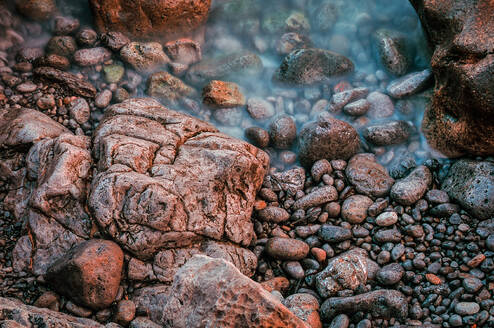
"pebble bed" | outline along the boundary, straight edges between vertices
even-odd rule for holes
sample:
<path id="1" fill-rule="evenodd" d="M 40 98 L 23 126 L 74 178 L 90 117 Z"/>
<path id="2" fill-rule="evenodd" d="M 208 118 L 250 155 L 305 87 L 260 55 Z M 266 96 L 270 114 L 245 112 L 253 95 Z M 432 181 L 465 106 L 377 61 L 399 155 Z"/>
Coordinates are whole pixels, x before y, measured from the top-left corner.
<path id="1" fill-rule="evenodd" d="M 430 96 L 430 85 L 422 85 L 431 77 L 418 19 L 406 0 L 385 9 L 383 5 L 350 6 L 336 0 L 337 17 L 330 18 L 333 12 L 317 1 L 287 1 L 283 6 L 272 0 L 261 18 L 254 18 L 261 10 L 259 1 L 252 1 L 247 7 L 217 6 L 211 15 L 202 52 L 203 59 L 222 55 L 233 50 L 254 52 L 264 65 L 263 72 L 253 77 L 229 71 L 224 80 L 236 82 L 225 86 L 212 83 L 205 88 L 197 87 L 192 76 L 184 74 L 193 64 L 174 61 L 152 67 L 142 67 L 120 50 L 131 41 L 119 33 L 100 34 L 67 15 L 45 25 L 26 21 L 7 13 L 0 29 L 8 35 L 0 46 L 0 108 L 27 107 L 40 110 L 78 135 L 91 135 L 101 119 L 107 106 L 135 96 L 154 96 L 170 106 L 211 122 L 228 134 L 248 140 L 268 152 L 272 166 L 259 193 L 253 216 L 257 240 L 252 249 L 259 259 L 254 281 L 265 282 L 282 276 L 289 280 L 280 293 L 274 292 L 281 300 L 297 293 L 309 293 L 318 300 L 324 327 L 384 327 L 401 325 L 443 327 L 494 327 L 494 227 L 493 222 L 483 223 L 456 204 L 441 187 L 452 161 L 431 159 L 434 155 L 419 133 L 422 111 Z M 272 82 L 272 76 L 290 50 L 310 46 L 337 51 L 351 59 L 356 67 L 353 75 L 329 80 L 317 85 L 287 87 Z M 348 122 L 361 134 L 360 152 L 374 154 L 345 160 L 317 160 L 301 169 L 299 141 L 303 125 L 322 115 Z M 31 305 L 48 289 L 39 278 L 25 272 L 15 273 L 12 267 L 12 251 L 18 238 L 26 233 L 26 227 L 1 206 L 10 184 L 0 180 L 0 296 L 16 297 Z M 351 304 L 352 296 L 378 291 L 400 291 L 409 309 L 405 318 L 380 318 L 367 311 L 333 316 L 326 299 L 343 296 Z M 354 248 L 363 249 L 368 260 L 366 279 L 349 288 L 343 286 L 329 296 L 318 281 L 332 259 Z M 382 64 L 383 54 L 376 54 L 380 27 L 407 34 L 413 56 L 403 73 Z M 72 73 L 71 79 L 89 81 L 95 88 L 94 96 L 88 98 L 81 84 L 69 89 L 65 80 L 51 81 L 35 69 L 48 66 Z M 59 309 L 84 316 L 73 302 L 63 300 Z M 362 184 L 361 167 L 371 167 L 376 173 Z M 229 88 L 231 97 L 221 98 L 215 92 L 219 88 Z M 179 83 L 176 89 L 160 89 L 160 83 Z M 196 50 L 188 58 L 193 62 L 199 59 Z M 231 23 L 238 16 L 244 18 L 241 25 Z M 103 322 L 112 314 L 100 313 Z M 18 166 L 23 167 L 23 158 L 18 158 Z M 132 291 L 121 291 L 120 298 Z"/>

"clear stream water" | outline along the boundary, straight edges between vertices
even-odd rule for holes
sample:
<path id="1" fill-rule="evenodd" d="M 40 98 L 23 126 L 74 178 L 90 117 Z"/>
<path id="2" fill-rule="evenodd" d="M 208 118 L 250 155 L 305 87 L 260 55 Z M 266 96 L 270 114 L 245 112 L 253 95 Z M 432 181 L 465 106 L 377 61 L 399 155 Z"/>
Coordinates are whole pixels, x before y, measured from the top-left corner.
<path id="1" fill-rule="evenodd" d="M 396 30 L 405 37 L 411 62 L 408 73 L 428 68 L 430 56 L 417 14 L 407 0 L 263 0 L 213 0 L 212 8 L 206 28 L 206 41 L 203 47 L 203 59 L 242 50 L 252 51 L 261 57 L 265 69 L 260 76 L 235 78 L 246 98 L 261 97 L 273 103 L 277 114 L 288 114 L 294 118 L 298 132 L 305 122 L 314 120 L 317 112 L 313 107 L 324 105 L 324 100 L 329 101 L 335 85 L 343 81 L 351 83 L 353 87 L 367 87 L 371 91 L 380 91 L 384 93 L 387 83 L 397 78 L 385 70 L 376 48 L 375 32 L 380 29 Z M 315 48 L 327 49 L 345 55 L 355 63 L 355 72 L 342 78 L 338 78 L 328 84 L 308 87 L 283 87 L 272 82 L 272 74 L 279 66 L 284 56 L 279 54 L 276 49 L 281 36 L 290 30 L 290 26 L 310 40 Z M 365 150 L 375 152 L 384 164 L 388 163 L 397 151 L 407 148 L 416 158 L 418 162 L 433 156 L 420 132 L 420 125 L 424 110 L 430 94 L 430 90 L 401 101 L 393 100 L 395 107 L 393 116 L 386 118 L 405 120 L 414 125 L 416 130 L 406 144 L 375 148 L 363 145 Z M 230 117 L 231 124 L 223 124 L 211 117 L 212 122 L 223 132 L 245 140 L 244 132 L 247 127 L 258 126 L 267 129 L 272 119 L 257 121 L 251 118 L 244 108 L 239 108 Z M 62 13 L 80 18 L 82 25 L 91 25 L 91 16 L 87 1 L 67 1 L 60 5 Z M 373 121 L 365 116 L 355 118 L 341 113 L 335 116 L 352 124 L 357 130 Z M 276 160 L 276 150 L 271 153 L 273 163 L 281 168 L 288 166 Z M 145 79 L 140 94 L 145 95 Z M 296 142 L 291 150 L 297 152 Z"/>

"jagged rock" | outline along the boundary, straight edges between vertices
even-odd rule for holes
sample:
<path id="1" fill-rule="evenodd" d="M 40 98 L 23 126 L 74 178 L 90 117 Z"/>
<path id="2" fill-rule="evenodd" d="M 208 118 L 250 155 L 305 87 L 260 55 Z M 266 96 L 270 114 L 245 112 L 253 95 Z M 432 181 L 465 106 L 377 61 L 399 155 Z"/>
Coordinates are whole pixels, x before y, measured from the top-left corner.
<path id="1" fill-rule="evenodd" d="M 460 156 L 464 154 L 481 156 L 494 154 L 494 76 L 492 72 L 494 68 L 494 22 L 494 3 L 490 1 L 476 1 L 462 0 L 451 2 L 410 0 L 417 12 L 428 37 L 429 44 L 434 50 L 431 61 L 432 71 L 437 81 L 432 101 L 426 110 L 422 124 L 422 128 L 430 145 L 448 156 Z"/>
<path id="2" fill-rule="evenodd" d="M 268 158 L 266 154 L 253 146 L 220 133 L 212 126 L 202 121 L 168 109 L 151 99 L 132 99 L 110 107 L 105 112 L 105 117 L 94 134 L 93 150 L 98 169 L 93 180 L 89 206 L 94 218 L 101 228 L 124 248 L 142 260 L 150 259 L 161 251 L 173 248 L 187 248 L 210 239 L 248 246 L 254 236 L 253 225 L 250 218 L 256 193 L 260 187 L 268 164 Z"/>
<path id="3" fill-rule="evenodd" d="M 94 97 L 96 94 L 96 90 L 92 84 L 79 78 L 75 75 L 71 73 L 62 71 L 52 67 L 39 67 L 34 70 L 34 75 L 47 80 L 54 82 L 59 83 L 61 87 L 67 89 L 72 92 L 78 95 L 85 97 Z"/>
<path id="4" fill-rule="evenodd" d="M 316 287 L 319 295 L 326 298 L 336 295 L 338 291 L 345 289 L 350 289 L 355 290 L 358 286 L 367 284 L 367 254 L 365 250 L 356 248 L 331 259 L 325 269 L 316 275 Z"/>
<path id="5" fill-rule="evenodd" d="M 0 326 L 3 327 L 6 325 L 6 327 L 27 328 L 33 327 L 33 322 L 35 322 L 37 327 L 56 327 L 79 328 L 103 328 L 104 326 L 93 320 L 71 316 L 60 312 L 54 311 L 48 309 L 25 305 L 18 300 L 0 297 Z"/>
<path id="6" fill-rule="evenodd" d="M 220 259 L 214 259 L 200 255 L 196 255 L 185 264 L 178 272 L 171 287 L 167 302 L 162 312 L 160 323 L 178 328 L 183 327 L 193 328 L 208 325 L 219 327 L 234 327 L 238 326 L 251 327 L 308 327 L 305 323 L 294 315 L 271 294 L 265 290 L 262 286 L 243 275 L 230 263 Z"/>
<path id="7" fill-rule="evenodd" d="M 96 25 L 100 31 L 119 31 L 135 38 L 142 39 L 172 40 L 182 36 L 191 36 L 207 19 L 210 6 L 212 0 L 192 0 L 154 1 L 150 2 L 142 0 L 133 1 L 119 0 L 90 0 L 90 4 L 94 15 Z"/>
<path id="8" fill-rule="evenodd" d="M 443 182 L 441 188 L 447 192 L 450 198 L 455 200 L 471 213 L 480 219 L 488 219 L 494 217 L 494 163 L 487 161 L 460 160 L 451 167 L 447 177 Z"/>
<path id="9" fill-rule="evenodd" d="M 26 108 L 17 109 L 9 108 L 9 109 L 0 111 L 0 146 L 5 147 L 14 147 L 24 145 L 28 146 L 33 143 L 48 138 L 53 138 L 59 136 L 60 134 L 70 132 L 65 127 L 51 119 L 50 117 L 38 111 Z"/>

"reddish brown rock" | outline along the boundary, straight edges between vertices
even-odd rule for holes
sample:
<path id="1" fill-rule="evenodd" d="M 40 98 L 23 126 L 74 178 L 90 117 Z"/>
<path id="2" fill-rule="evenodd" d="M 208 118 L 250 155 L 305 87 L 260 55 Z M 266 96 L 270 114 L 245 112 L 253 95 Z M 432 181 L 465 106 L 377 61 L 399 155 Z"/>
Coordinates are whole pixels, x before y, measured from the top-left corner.
<path id="1" fill-rule="evenodd" d="M 37 327 L 56 327 L 79 328 L 103 328 L 104 326 L 92 320 L 72 316 L 59 312 L 33 306 L 25 305 L 19 300 L 0 297 L 0 326 L 3 327 L 17 327 L 15 328 L 33 327 L 33 321 L 35 321 Z"/>
<path id="2" fill-rule="evenodd" d="M 233 265 L 223 260 L 215 259 L 200 255 L 196 255 L 185 264 L 176 275 L 166 304 L 163 310 L 161 322 L 177 328 L 186 328 L 202 327 L 206 325 L 221 327 L 308 327 L 303 321 L 298 318 L 260 285 L 241 274 Z"/>
<path id="3" fill-rule="evenodd" d="M 90 4 L 93 12 L 96 25 L 101 32 L 114 31 L 122 32 L 131 37 L 139 39 L 161 39 L 172 40 L 178 37 L 190 36 L 205 22 L 208 16 L 211 0 L 154 0 L 150 1 L 138 0 L 90 0 Z"/>
<path id="4" fill-rule="evenodd" d="M 394 183 L 394 179 L 390 177 L 386 169 L 380 164 L 377 161 L 373 154 L 364 153 L 362 154 L 358 154 L 352 157 L 348 163 L 346 170 L 347 177 L 350 183 L 353 184 L 358 192 L 371 197 L 381 197 L 387 195 Z"/>
<path id="5" fill-rule="evenodd" d="M 238 245 L 249 245 L 254 235 L 251 216 L 256 194 L 260 187 L 268 164 L 268 155 L 253 146 L 220 133 L 212 126 L 200 120 L 168 109 L 151 99 L 132 99 L 110 107 L 105 112 L 105 117 L 95 132 L 93 149 L 98 169 L 93 180 L 89 204 L 94 218 L 101 228 L 126 249 L 142 260 L 150 259 L 160 251 L 172 248 L 187 248 L 208 239 L 231 242 Z"/>
<path id="6" fill-rule="evenodd" d="M 298 294 L 293 294 L 287 297 L 283 302 L 284 305 L 298 317 L 308 324 L 312 328 L 322 328 L 322 324 L 319 313 L 319 302 L 313 295 L 304 293 L 296 293 Z"/>
<path id="7" fill-rule="evenodd" d="M 53 15 L 57 8 L 54 0 L 16 0 L 15 3 L 16 8 L 20 13 L 29 18 L 35 20 L 45 20 L 49 18 Z"/>
<path id="8" fill-rule="evenodd" d="M 164 46 L 165 51 L 172 60 L 174 62 L 186 65 L 190 65 L 195 63 L 201 61 L 202 55 L 201 48 L 199 44 L 193 40 L 183 38 L 178 40 L 167 42 Z"/>
<path id="9" fill-rule="evenodd" d="M 60 293 L 69 297 L 77 303 L 95 310 L 108 307 L 114 300 L 118 290 L 120 281 L 123 264 L 123 252 L 115 243 L 105 240 L 92 239 L 92 240 L 82 242 L 73 248 L 66 254 L 51 265 L 48 270 L 45 279 L 50 285 Z"/>
<path id="10" fill-rule="evenodd" d="M 422 128 L 431 146 L 448 156 L 460 156 L 464 154 L 485 156 L 494 154 L 494 76 L 492 72 L 494 68 L 494 24 L 494 2 L 487 0 L 473 1 L 465 0 L 449 2 L 439 1 L 410 0 L 417 11 L 434 52 L 431 61 L 432 70 L 437 81 L 432 102 L 425 112 Z"/>
<path id="11" fill-rule="evenodd" d="M 213 80 L 206 85 L 203 89 L 202 93 L 203 103 L 211 107 L 218 108 L 227 108 L 241 106 L 245 105 L 245 99 L 244 95 L 240 92 L 239 87 L 236 83 Z"/>

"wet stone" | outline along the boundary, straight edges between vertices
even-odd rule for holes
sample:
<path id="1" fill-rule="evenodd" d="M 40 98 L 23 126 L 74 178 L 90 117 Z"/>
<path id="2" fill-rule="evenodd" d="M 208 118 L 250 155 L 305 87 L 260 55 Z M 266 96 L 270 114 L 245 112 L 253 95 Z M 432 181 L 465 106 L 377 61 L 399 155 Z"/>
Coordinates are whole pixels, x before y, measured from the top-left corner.
<path id="1" fill-rule="evenodd" d="M 203 89 L 202 94 L 203 103 L 211 107 L 216 108 L 227 108 L 241 106 L 245 105 L 245 98 L 239 89 L 239 87 L 236 83 L 213 80 L 208 83 Z"/>
<path id="2" fill-rule="evenodd" d="M 377 273 L 376 277 L 378 282 L 384 286 L 388 286 L 393 285 L 399 282 L 402 278 L 405 272 L 405 271 L 401 265 L 397 263 L 392 263 L 381 268 Z"/>
<path id="3" fill-rule="evenodd" d="M 375 221 L 377 225 L 383 227 L 390 226 L 394 224 L 398 221 L 398 216 L 396 212 L 383 212 L 377 217 Z"/>
<path id="4" fill-rule="evenodd" d="M 480 290 L 483 286 L 483 284 L 481 280 L 477 278 L 473 277 L 468 277 L 464 279 L 463 280 L 462 284 L 467 293 L 475 293 Z"/>
<path id="5" fill-rule="evenodd" d="M 367 215 L 367 210 L 373 203 L 372 199 L 366 196 L 360 195 L 354 195 L 347 198 L 343 203 L 341 210 L 341 214 L 342 218 L 348 222 L 353 224 L 357 224 L 362 222 L 366 219 Z"/>
<path id="6" fill-rule="evenodd" d="M 308 255 L 309 251 L 309 245 L 302 241 L 294 239 L 289 238 L 273 237 L 275 238 L 270 238 L 266 244 L 265 250 L 268 255 L 276 259 L 283 260 L 289 260 L 293 261 L 300 260 L 304 258 Z"/>
<path id="7" fill-rule="evenodd" d="M 360 116 L 365 115 L 370 108 L 370 104 L 368 100 L 364 99 L 361 99 L 354 102 L 348 104 L 343 107 L 343 112 L 348 115 L 353 116 Z"/>
<path id="8" fill-rule="evenodd" d="M 78 19 L 70 17 L 59 16 L 54 18 L 54 25 L 53 32 L 57 35 L 66 35 L 70 34 L 74 32 L 80 27 L 80 23 Z"/>
<path id="9" fill-rule="evenodd" d="M 136 311 L 136 307 L 134 303 L 130 300 L 120 300 L 122 301 L 118 302 L 117 309 L 114 317 L 114 321 L 121 325 L 126 326 L 134 319 Z"/>
<path id="10" fill-rule="evenodd" d="M 378 91 L 374 91 L 368 95 L 366 99 L 370 103 L 370 107 L 367 113 L 368 116 L 375 119 L 380 118 L 385 118 L 393 115 L 394 111 L 394 105 L 390 97 Z"/>
<path id="11" fill-rule="evenodd" d="M 316 161 L 323 158 L 328 160 L 339 159 L 347 159 L 354 155 L 360 149 L 360 139 L 356 130 L 348 123 L 336 119 L 325 117 L 319 117 L 317 122 L 307 123 L 302 129 L 299 134 L 299 154 L 301 163 L 305 166 L 310 166 Z"/>
<path id="12" fill-rule="evenodd" d="M 71 56 L 77 49 L 76 41 L 73 37 L 69 36 L 56 36 L 51 38 L 47 44 L 46 49 L 47 53 L 49 54 L 53 53 L 62 56 Z"/>
<path id="13" fill-rule="evenodd" d="M 303 279 L 305 275 L 304 269 L 303 268 L 301 264 L 297 261 L 288 261 L 283 264 L 283 268 L 287 273 L 289 276 L 295 279 Z"/>
<path id="14" fill-rule="evenodd" d="M 252 118 L 258 120 L 262 120 L 267 119 L 275 115 L 275 110 L 273 105 L 269 102 L 261 98 L 253 97 L 255 98 L 250 98 L 247 102 L 247 111 Z"/>
<path id="15" fill-rule="evenodd" d="M 323 224 L 325 225 L 322 225 L 318 232 L 318 236 L 323 240 L 327 242 L 335 243 L 347 240 L 352 238 L 352 233 L 350 229 L 345 228 L 337 226 L 327 224 Z"/>
<path id="16" fill-rule="evenodd" d="M 374 240 L 379 243 L 385 243 L 389 242 L 396 243 L 401 241 L 402 235 L 399 230 L 395 229 L 391 229 L 387 230 L 381 230 L 374 234 Z"/>
<path id="17" fill-rule="evenodd" d="M 285 221 L 289 219 L 290 215 L 285 209 L 278 207 L 273 206 L 269 206 L 257 212 L 258 218 L 266 222 L 271 222 L 280 223 Z"/>
<path id="18" fill-rule="evenodd" d="M 422 71 L 418 72 L 411 73 L 397 80 L 392 81 L 387 88 L 387 92 L 391 97 L 399 99 L 410 96 L 417 93 L 422 90 L 428 85 L 432 78 L 431 70 L 427 69 Z"/>
<path id="19" fill-rule="evenodd" d="M 458 314 L 463 316 L 468 315 L 472 315 L 479 312 L 480 308 L 479 304 L 472 302 L 460 302 L 456 304 L 455 308 L 455 312 Z"/>
<path id="20" fill-rule="evenodd" d="M 112 92 L 110 90 L 106 89 L 96 95 L 95 100 L 95 105 L 99 108 L 106 108 L 110 103 L 113 96 Z"/>
<path id="21" fill-rule="evenodd" d="M 369 154 L 358 154 L 351 158 L 346 169 L 346 174 L 349 181 L 355 187 L 358 192 L 371 197 L 381 197 L 387 195 L 389 191 L 394 183 L 394 180 L 389 175 L 386 169 L 376 161 L 375 155 Z"/>
<path id="22" fill-rule="evenodd" d="M 81 98 L 74 98 L 69 104 L 69 109 L 70 117 L 76 121 L 77 123 L 82 124 L 86 123 L 89 120 L 90 116 L 90 109 L 89 105 L 85 99 Z"/>
<path id="23" fill-rule="evenodd" d="M 425 198 L 428 202 L 437 204 L 448 203 L 450 200 L 448 194 L 444 191 L 436 189 L 431 189 L 433 190 L 429 190 L 425 195 Z"/>
<path id="24" fill-rule="evenodd" d="M 97 32 L 90 28 L 82 28 L 76 35 L 76 40 L 79 45 L 86 47 L 90 47 L 94 46 L 98 39 L 98 35 Z"/>
<path id="25" fill-rule="evenodd" d="M 201 49 L 199 43 L 189 39 L 183 39 L 167 42 L 164 46 L 165 51 L 171 59 L 172 61 L 183 64 L 190 65 L 201 61 L 202 57 Z"/>
<path id="26" fill-rule="evenodd" d="M 139 72 L 149 72 L 159 68 L 170 61 L 168 57 L 164 52 L 160 43 L 154 42 L 143 43 L 131 42 L 121 48 L 120 53 L 121 58 Z"/>
<path id="27" fill-rule="evenodd" d="M 130 40 L 127 36 L 120 32 L 116 31 L 112 31 L 101 34 L 101 39 L 104 45 L 113 51 L 118 51 L 130 42 Z"/>
<path id="28" fill-rule="evenodd" d="M 294 203 L 292 207 L 294 210 L 301 209 L 306 209 L 310 207 L 314 207 L 326 203 L 336 200 L 338 196 L 337 190 L 332 186 L 323 186 L 313 191 L 299 199 Z"/>
<path id="29" fill-rule="evenodd" d="M 268 146 L 270 141 L 269 137 L 269 133 L 265 130 L 259 127 L 250 127 L 245 130 L 245 135 L 250 142 L 254 145 L 260 148 L 264 148 Z"/>
<path id="30" fill-rule="evenodd" d="M 279 68 L 274 74 L 273 79 L 282 83 L 304 85 L 309 85 L 322 82 L 332 77 L 352 72 L 354 68 L 353 62 L 345 56 L 326 50 L 313 48 L 307 49 L 298 49 L 293 51 L 284 58 Z"/>
<path id="31" fill-rule="evenodd" d="M 16 90 L 23 93 L 27 93 L 35 91 L 37 89 L 37 85 L 31 82 L 25 82 L 16 86 Z"/>
<path id="32" fill-rule="evenodd" d="M 269 126 L 269 132 L 270 140 L 273 146 L 278 149 L 289 149 L 296 138 L 297 134 L 296 126 L 294 121 L 291 116 L 286 115 L 282 115 L 275 118 Z"/>
<path id="33" fill-rule="evenodd" d="M 339 314 L 332 320 L 330 325 L 329 328 L 346 328 L 349 326 L 350 322 L 350 320 L 348 316 L 344 314 Z"/>
<path id="34" fill-rule="evenodd" d="M 348 90 L 343 91 L 336 93 L 331 97 L 330 104 L 330 110 L 333 112 L 338 112 L 348 104 L 362 99 L 360 98 L 366 97 L 369 92 L 368 88 L 361 87 L 363 88 L 355 88 Z M 366 111 L 369 109 L 368 107 Z"/>
<path id="35" fill-rule="evenodd" d="M 399 144 L 406 142 L 410 138 L 411 129 L 410 125 L 404 121 L 388 121 L 390 122 L 372 124 L 365 127 L 363 131 L 363 135 L 366 140 L 375 145 L 380 146 L 385 146 Z"/>
<path id="36" fill-rule="evenodd" d="M 432 175 L 429 169 L 425 166 L 421 165 L 413 170 L 408 176 L 404 178 L 399 180 L 395 183 L 391 189 L 390 195 L 394 200 L 403 205 L 411 205 L 415 203 L 420 199 L 421 199 L 426 192 L 428 187 L 432 182 Z"/>
<path id="37" fill-rule="evenodd" d="M 406 73 L 409 67 L 410 61 L 405 36 L 397 31 L 391 30 L 380 29 L 374 35 L 382 64 L 389 72 L 395 75 L 402 75 Z"/>

